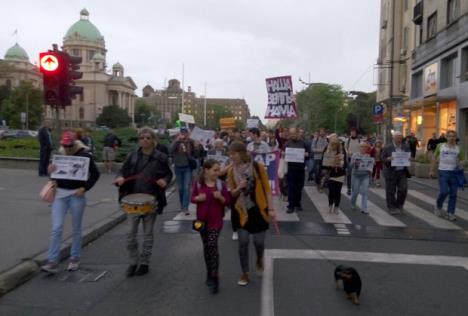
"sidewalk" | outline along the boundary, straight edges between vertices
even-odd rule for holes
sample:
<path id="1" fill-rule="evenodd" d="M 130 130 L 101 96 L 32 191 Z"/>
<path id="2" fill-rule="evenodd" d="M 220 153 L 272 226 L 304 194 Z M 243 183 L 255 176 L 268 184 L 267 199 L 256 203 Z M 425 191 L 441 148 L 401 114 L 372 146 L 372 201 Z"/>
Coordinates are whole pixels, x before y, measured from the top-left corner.
<path id="1" fill-rule="evenodd" d="M 39 199 L 38 194 L 41 188 L 48 178 L 38 178 L 36 170 L 7 169 L 0 168 L 0 199 L 1 203 L 0 222 L 0 278 L 0 296 L 26 281 L 38 270 L 41 263 L 46 259 L 50 230 L 50 207 Z M 87 193 L 87 204 L 83 221 L 83 246 L 97 238 L 105 232 L 125 219 L 125 215 L 118 209 L 117 198 L 117 188 L 111 184 L 115 176 L 111 174 L 101 173 L 101 177 L 93 189 Z M 61 258 L 68 256 L 71 239 L 71 218 L 67 216 L 62 237 L 63 241 L 61 251 Z"/>

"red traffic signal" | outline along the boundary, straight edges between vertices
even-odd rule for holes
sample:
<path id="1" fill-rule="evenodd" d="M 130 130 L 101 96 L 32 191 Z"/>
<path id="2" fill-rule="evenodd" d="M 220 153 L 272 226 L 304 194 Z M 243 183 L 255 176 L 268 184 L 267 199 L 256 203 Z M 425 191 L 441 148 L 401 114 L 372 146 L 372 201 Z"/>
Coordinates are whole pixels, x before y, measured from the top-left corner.
<path id="1" fill-rule="evenodd" d="M 60 72 L 60 68 L 62 65 L 62 60 L 60 55 L 54 52 L 42 52 L 44 53 L 40 53 L 39 57 L 40 65 L 40 70 L 44 75 L 58 73 L 56 72 Z"/>

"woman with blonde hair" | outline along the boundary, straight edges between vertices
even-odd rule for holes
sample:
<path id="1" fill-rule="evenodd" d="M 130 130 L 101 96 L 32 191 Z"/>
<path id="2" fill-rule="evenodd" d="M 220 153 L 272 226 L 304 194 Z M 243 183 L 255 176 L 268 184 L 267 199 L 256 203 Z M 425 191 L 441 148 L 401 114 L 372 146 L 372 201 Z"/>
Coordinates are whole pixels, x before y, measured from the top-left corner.
<path id="1" fill-rule="evenodd" d="M 328 171 L 328 190 L 329 212 L 338 214 L 338 210 L 341 198 L 341 191 L 346 173 L 346 153 L 343 147 L 343 143 L 339 139 L 335 133 L 328 136 L 329 144 L 325 147 L 322 162 L 322 168 Z"/>
<path id="2" fill-rule="evenodd" d="M 256 264 L 257 274 L 262 274 L 264 266 L 264 261 L 263 257 L 265 245 L 265 233 L 269 226 L 270 219 L 275 217 L 268 179 L 267 173 L 263 164 L 258 162 L 252 161 L 244 143 L 234 141 L 229 147 L 229 154 L 232 164 L 228 171 L 227 180 L 232 199 L 232 212 L 236 215 L 232 217 L 233 221 L 233 226 L 237 228 L 239 239 L 239 254 L 242 272 L 238 285 L 245 286 L 250 282 L 249 273 L 249 249 L 250 235 L 252 235 L 257 257 Z"/>

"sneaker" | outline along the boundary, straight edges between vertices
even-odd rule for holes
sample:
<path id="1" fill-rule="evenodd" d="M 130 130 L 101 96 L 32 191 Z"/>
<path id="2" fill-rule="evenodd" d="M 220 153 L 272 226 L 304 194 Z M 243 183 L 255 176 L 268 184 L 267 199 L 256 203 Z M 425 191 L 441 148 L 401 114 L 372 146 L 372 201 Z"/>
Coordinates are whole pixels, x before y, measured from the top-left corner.
<path id="1" fill-rule="evenodd" d="M 135 275 L 140 276 L 147 274 L 149 272 L 149 268 L 148 265 L 144 264 L 141 264 L 138 268 L 135 273 Z"/>
<path id="2" fill-rule="evenodd" d="M 67 269 L 69 271 L 75 271 L 79 270 L 79 264 L 80 264 L 79 260 L 75 259 L 70 259 Z"/>
<path id="3" fill-rule="evenodd" d="M 368 215 L 369 214 L 368 210 L 361 210 L 361 213 Z"/>
<path id="4" fill-rule="evenodd" d="M 189 217 L 190 213 L 188 209 L 183 209 L 182 212 L 184 212 L 187 217 L 188 215 Z"/>
<path id="5" fill-rule="evenodd" d="M 232 239 L 233 240 L 238 240 L 239 236 L 238 238 L 238 233 L 237 232 L 233 232 Z"/>
<path id="6" fill-rule="evenodd" d="M 447 214 L 447 219 L 450 221 L 456 221 L 457 219 L 455 215 L 450 213 Z"/>
<path id="7" fill-rule="evenodd" d="M 247 273 L 243 273 L 240 278 L 238 282 L 236 283 L 241 286 L 245 286 L 249 284 L 250 280 L 249 278 L 249 274 Z"/>
<path id="8" fill-rule="evenodd" d="M 126 277 L 129 278 L 134 276 L 137 268 L 137 265 L 131 265 L 127 268 L 126 273 Z"/>
<path id="9" fill-rule="evenodd" d="M 339 214 L 339 207 L 337 207 L 335 206 L 333 210 L 334 212 L 334 214 Z"/>
<path id="10" fill-rule="evenodd" d="M 264 262 L 263 258 L 257 258 L 256 265 L 256 272 L 257 276 L 262 276 L 264 271 Z"/>
<path id="11" fill-rule="evenodd" d="M 42 266 L 41 265 L 41 270 L 49 273 L 54 274 L 58 272 L 58 265 L 54 263 L 50 262 L 49 262 Z"/>
<path id="12" fill-rule="evenodd" d="M 433 210 L 434 215 L 440 217 L 442 216 L 442 209 L 439 209 L 436 205 Z"/>
<path id="13" fill-rule="evenodd" d="M 289 214 L 294 212 L 294 209 L 292 208 L 288 208 L 286 212 L 286 213 L 290 213 Z"/>

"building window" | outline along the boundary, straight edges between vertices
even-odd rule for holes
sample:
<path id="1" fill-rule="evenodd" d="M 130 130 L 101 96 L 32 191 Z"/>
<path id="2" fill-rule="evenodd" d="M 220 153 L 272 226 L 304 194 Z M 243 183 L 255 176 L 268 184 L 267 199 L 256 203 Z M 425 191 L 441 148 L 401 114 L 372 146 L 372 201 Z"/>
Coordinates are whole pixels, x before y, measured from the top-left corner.
<path id="1" fill-rule="evenodd" d="M 430 16 L 429 17 L 427 21 L 427 40 L 428 40 L 436 36 L 437 30 L 437 11 Z"/>
<path id="2" fill-rule="evenodd" d="M 405 12 L 408 8 L 408 0 L 404 0 L 404 10 Z"/>
<path id="3" fill-rule="evenodd" d="M 87 59 L 88 61 L 91 60 L 95 53 L 95 51 L 93 50 L 88 50 L 87 53 Z"/>
<path id="4" fill-rule="evenodd" d="M 448 0 L 447 9 L 447 24 L 450 24 L 454 22 L 458 18 L 459 14 L 459 0 Z"/>
<path id="5" fill-rule="evenodd" d="M 460 77 L 461 81 L 468 81 L 468 46 L 462 49 L 462 61 Z"/>
<path id="6" fill-rule="evenodd" d="M 80 95 L 79 93 L 79 98 L 80 102 L 83 102 L 84 100 L 84 90 Z"/>
<path id="7" fill-rule="evenodd" d="M 446 58 L 442 59 L 441 68 L 441 82 L 440 84 L 442 89 L 454 86 L 455 85 L 456 77 L 456 70 L 457 54 L 454 54 Z"/>
<path id="8" fill-rule="evenodd" d="M 415 98 L 422 97 L 423 93 L 423 72 L 422 71 L 415 73 L 412 77 L 411 94 L 411 98 Z"/>
<path id="9" fill-rule="evenodd" d="M 84 120 L 84 113 L 85 115 L 84 109 L 85 108 L 81 107 L 79 109 L 79 118 L 80 120 Z"/>
<path id="10" fill-rule="evenodd" d="M 79 49 L 72 49 L 72 55 L 75 56 L 81 56 L 81 50 Z"/>
<path id="11" fill-rule="evenodd" d="M 408 27 L 404 27 L 403 32 L 403 39 L 402 48 L 406 51 L 408 48 L 408 42 L 409 28 Z"/>

